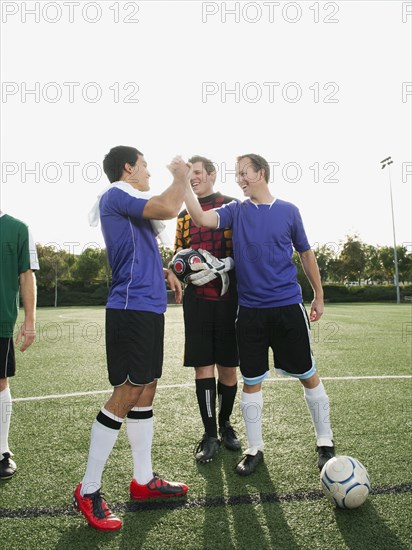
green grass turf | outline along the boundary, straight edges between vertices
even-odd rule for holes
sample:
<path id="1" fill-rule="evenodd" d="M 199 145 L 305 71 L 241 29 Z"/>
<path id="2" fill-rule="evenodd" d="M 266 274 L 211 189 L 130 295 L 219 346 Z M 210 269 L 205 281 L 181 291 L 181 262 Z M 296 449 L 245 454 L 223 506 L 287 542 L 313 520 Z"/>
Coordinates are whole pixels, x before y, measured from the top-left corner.
<path id="1" fill-rule="evenodd" d="M 124 524 L 122 530 L 116 533 L 99 533 L 86 526 L 80 517 L 38 518 L 27 520 L 8 519 L 3 532 L 11 550 L 22 550 L 34 548 L 67 550 L 71 548 L 164 550 L 177 549 L 197 550 L 258 549 L 272 550 L 321 549 L 406 550 L 411 547 L 409 510 L 411 503 L 410 495 L 384 495 L 370 497 L 361 509 L 350 511 L 336 510 L 324 501 L 301 503 L 271 504 L 198 509 L 130 513 L 123 516 Z"/>
<path id="2" fill-rule="evenodd" d="M 0 507 L 17 511 L 40 509 L 41 517 L 1 519 L 1 547 L 6 549 L 33 548 L 223 548 L 371 548 L 394 549 L 412 548 L 410 514 L 412 493 L 372 495 L 361 509 L 352 511 L 335 510 L 324 498 L 305 501 L 205 506 L 134 512 L 124 512 L 132 470 L 130 449 L 123 429 L 104 472 L 103 485 L 110 503 L 120 507 L 124 528 L 117 534 L 100 533 L 87 528 L 82 517 L 62 514 L 69 509 L 73 489 L 83 475 L 87 456 L 91 423 L 105 400 L 106 395 L 88 395 L 54 400 L 15 402 L 10 438 L 19 471 L 12 480 L 0 483 Z M 233 469 L 241 454 L 222 449 L 212 464 L 201 466 L 194 462 L 192 451 L 202 431 L 193 387 L 159 389 L 155 403 L 155 436 L 153 448 L 153 467 L 168 478 L 183 480 L 189 484 L 188 504 L 202 498 L 243 497 L 261 494 L 291 495 L 319 490 L 319 476 L 316 469 L 313 431 L 299 382 L 268 381 L 264 385 L 264 417 L 265 463 L 255 475 L 245 479 L 236 475 Z M 410 379 L 382 379 L 378 380 L 325 380 L 332 404 L 331 415 L 338 452 L 355 456 L 368 468 L 373 487 L 388 487 L 412 482 L 411 463 L 412 383 Z M 11 383 L 13 397 L 21 397 L 109 389 L 105 367 L 104 334 L 104 308 L 62 308 L 38 310 L 39 341 L 24 354 L 18 354 L 18 374 Z M 411 375 L 411 309 L 407 305 L 329 305 L 324 319 L 318 327 L 313 326 L 314 351 L 320 373 L 325 376 Z M 165 372 L 159 385 L 193 382 L 193 370 L 182 368 L 183 328 L 181 307 L 171 307 L 166 316 Z M 233 419 L 245 449 L 246 443 L 237 395 Z M 57 509 L 53 517 L 47 517 L 46 508 Z"/>

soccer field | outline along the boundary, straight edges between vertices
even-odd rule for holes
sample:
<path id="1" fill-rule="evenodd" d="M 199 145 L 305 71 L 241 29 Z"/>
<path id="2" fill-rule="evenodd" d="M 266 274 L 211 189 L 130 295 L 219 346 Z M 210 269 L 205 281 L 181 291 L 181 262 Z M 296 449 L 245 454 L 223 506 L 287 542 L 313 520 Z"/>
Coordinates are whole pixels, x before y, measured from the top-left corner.
<path id="1" fill-rule="evenodd" d="M 329 304 L 321 322 L 312 326 L 313 347 L 316 363 L 331 400 L 331 416 L 337 452 L 357 457 L 369 471 L 373 490 L 367 502 L 357 510 L 336 510 L 321 493 L 313 430 L 299 382 L 273 375 L 264 384 L 263 432 L 265 444 L 265 462 L 254 475 L 242 479 L 233 469 L 242 454 L 221 449 L 212 464 L 197 465 L 192 452 L 203 431 L 195 397 L 192 369 L 182 368 L 184 326 L 181 306 L 167 308 L 164 371 L 154 404 L 155 424 L 153 467 L 168 479 L 184 481 L 190 486 L 187 498 L 139 503 L 129 501 L 128 488 L 132 473 L 132 458 L 124 428 L 121 432 L 103 476 L 103 487 L 108 501 L 124 522 L 123 529 L 115 533 L 102 533 L 89 528 L 84 519 L 70 508 L 73 490 L 84 474 L 92 422 L 111 391 L 106 374 L 104 338 L 104 308 L 63 308 L 38 310 L 38 341 L 24 354 L 17 353 L 17 376 L 10 382 L 14 400 L 10 442 L 19 470 L 12 479 L 0 483 L 1 548 L 5 550 L 93 548 L 162 550 L 169 549 L 369 549 L 391 550 L 412 548 L 412 449 L 411 438 L 412 414 L 412 314 L 411 305 Z M 233 422 L 245 450 L 247 444 L 237 394 Z"/>

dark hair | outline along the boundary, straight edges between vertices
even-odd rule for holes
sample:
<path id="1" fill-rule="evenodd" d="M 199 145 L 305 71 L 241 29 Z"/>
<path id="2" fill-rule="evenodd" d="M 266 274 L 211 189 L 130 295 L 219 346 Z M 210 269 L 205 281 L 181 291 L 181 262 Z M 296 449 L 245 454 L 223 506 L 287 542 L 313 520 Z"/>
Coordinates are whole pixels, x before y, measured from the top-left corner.
<path id="1" fill-rule="evenodd" d="M 209 176 L 212 172 L 216 172 L 216 168 L 211 160 L 205 157 L 197 155 L 193 155 L 189 160 L 189 162 L 193 164 L 197 162 L 202 162 L 203 166 Z"/>
<path id="2" fill-rule="evenodd" d="M 111 183 L 119 181 L 123 173 L 126 162 L 132 166 L 136 164 L 139 155 L 142 156 L 144 155 L 134 147 L 124 146 L 116 146 L 110 150 L 103 160 L 103 169 L 108 178 Z"/>
<path id="3" fill-rule="evenodd" d="M 256 172 L 261 169 L 264 169 L 265 175 L 265 180 L 268 184 L 270 177 L 270 168 L 268 162 L 264 158 L 259 155 L 255 154 L 244 154 L 236 158 L 238 162 L 245 158 L 249 158 L 253 167 Z"/>

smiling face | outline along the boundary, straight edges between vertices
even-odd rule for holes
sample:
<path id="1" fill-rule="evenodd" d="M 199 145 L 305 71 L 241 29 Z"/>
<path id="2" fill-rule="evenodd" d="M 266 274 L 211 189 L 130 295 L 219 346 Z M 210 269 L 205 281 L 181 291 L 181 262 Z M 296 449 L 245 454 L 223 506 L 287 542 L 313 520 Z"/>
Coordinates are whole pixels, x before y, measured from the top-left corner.
<path id="1" fill-rule="evenodd" d="M 206 197 L 213 194 L 213 186 L 215 182 L 216 178 L 216 171 L 212 171 L 209 175 L 204 167 L 203 162 L 199 161 L 193 164 L 193 169 L 192 176 L 190 180 L 191 185 L 193 190 L 197 197 L 201 198 Z"/>
<path id="2" fill-rule="evenodd" d="M 250 198 L 254 196 L 263 186 L 267 186 L 266 181 L 264 178 L 264 169 L 256 170 L 250 158 L 248 157 L 244 157 L 239 160 L 236 166 L 236 179 L 239 186 L 242 190 L 245 196 Z"/>
<path id="3" fill-rule="evenodd" d="M 146 160 L 145 160 L 143 155 L 138 155 L 137 161 L 134 166 L 126 163 L 125 168 L 126 175 L 124 180 L 132 184 L 133 187 L 141 191 L 148 191 L 150 187 L 149 183 L 150 173 L 148 169 Z"/>

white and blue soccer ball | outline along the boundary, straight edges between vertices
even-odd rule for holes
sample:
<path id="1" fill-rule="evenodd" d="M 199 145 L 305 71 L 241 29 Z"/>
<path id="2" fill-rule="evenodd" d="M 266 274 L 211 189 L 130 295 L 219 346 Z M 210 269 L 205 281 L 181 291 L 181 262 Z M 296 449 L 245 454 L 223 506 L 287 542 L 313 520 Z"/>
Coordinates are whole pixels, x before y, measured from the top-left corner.
<path id="1" fill-rule="evenodd" d="M 355 458 L 349 456 L 337 455 L 329 460 L 323 467 L 320 475 L 321 485 L 324 493 L 328 500 L 340 508 L 347 509 L 357 508 L 365 502 L 371 490 L 371 486 L 368 473 L 364 466 Z"/>

